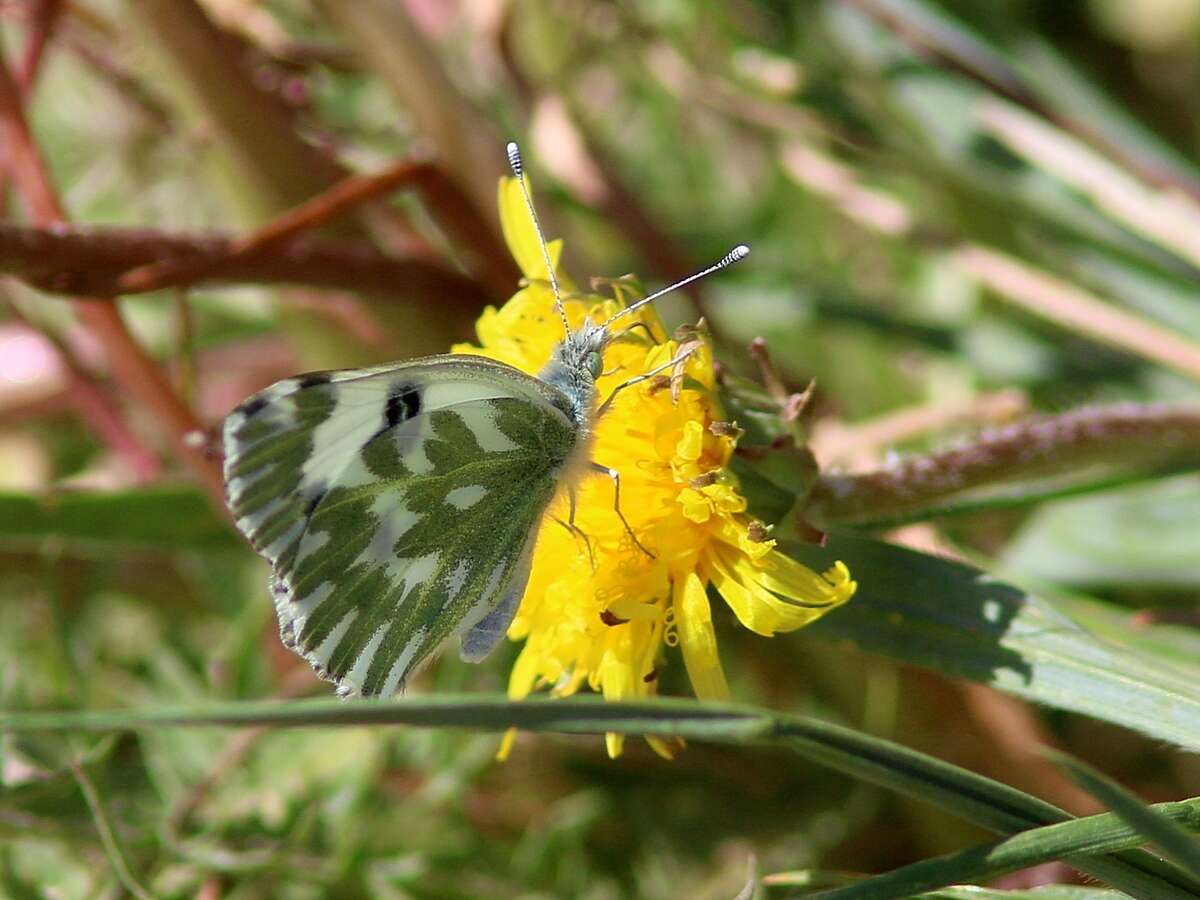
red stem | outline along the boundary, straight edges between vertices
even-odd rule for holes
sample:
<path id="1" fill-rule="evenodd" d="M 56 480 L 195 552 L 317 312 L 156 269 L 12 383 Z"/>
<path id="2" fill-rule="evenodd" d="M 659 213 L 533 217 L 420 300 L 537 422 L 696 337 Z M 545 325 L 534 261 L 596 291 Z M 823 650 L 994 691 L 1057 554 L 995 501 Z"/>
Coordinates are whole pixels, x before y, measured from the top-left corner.
<path id="1" fill-rule="evenodd" d="M 214 500 L 223 507 L 223 477 L 218 462 L 204 454 L 202 441 L 195 441 L 191 436 L 202 430 L 201 423 L 171 388 L 158 366 L 128 332 L 114 304 L 93 298 L 84 298 L 76 306 L 77 315 L 104 347 L 114 380 L 129 397 L 148 410 L 165 434 L 178 458 L 189 468 Z M 0 135 L 9 153 L 10 170 L 32 222 L 45 227 L 67 223 L 67 215 L 53 187 L 46 166 L 24 116 L 19 90 L 4 59 L 0 55 Z"/>

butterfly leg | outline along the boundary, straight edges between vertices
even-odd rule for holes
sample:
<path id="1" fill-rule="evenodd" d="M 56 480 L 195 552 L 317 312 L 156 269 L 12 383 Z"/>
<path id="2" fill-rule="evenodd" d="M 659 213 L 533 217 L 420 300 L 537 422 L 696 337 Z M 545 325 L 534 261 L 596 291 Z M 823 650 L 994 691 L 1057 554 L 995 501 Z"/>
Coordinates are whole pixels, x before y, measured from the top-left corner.
<path id="1" fill-rule="evenodd" d="M 643 374 L 630 379 L 616 386 L 600 406 L 597 411 L 596 417 L 598 418 L 604 415 L 611 406 L 618 393 L 624 389 L 646 381 L 664 371 L 674 367 L 686 361 L 694 349 L 689 349 L 665 363 Z"/>
<path id="2" fill-rule="evenodd" d="M 590 539 L 584 531 L 575 524 L 576 500 L 575 490 L 572 486 L 568 491 L 569 509 L 569 516 L 567 522 L 553 516 L 554 521 L 561 525 L 574 537 L 582 541 L 587 551 L 591 568 L 595 571 L 595 557 Z"/>
<path id="3" fill-rule="evenodd" d="M 656 559 L 655 554 L 648 550 L 641 542 L 636 535 L 622 512 L 620 504 L 620 473 L 616 470 L 592 461 L 589 466 L 594 472 L 605 475 L 612 480 L 614 487 L 614 510 L 635 546 L 651 559 Z"/>

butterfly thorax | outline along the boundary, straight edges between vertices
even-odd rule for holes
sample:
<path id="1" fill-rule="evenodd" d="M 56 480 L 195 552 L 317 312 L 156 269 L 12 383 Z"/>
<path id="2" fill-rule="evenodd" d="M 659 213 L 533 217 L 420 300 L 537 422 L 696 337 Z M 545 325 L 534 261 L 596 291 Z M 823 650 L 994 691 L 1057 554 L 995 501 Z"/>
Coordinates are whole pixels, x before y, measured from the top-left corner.
<path id="1" fill-rule="evenodd" d="M 561 409 L 582 431 L 588 428 L 593 412 L 596 396 L 595 383 L 603 368 L 602 353 L 609 339 L 608 329 L 587 319 L 580 328 L 572 332 L 556 346 L 549 361 L 539 374 L 539 379 L 558 390 L 562 396 Z"/>

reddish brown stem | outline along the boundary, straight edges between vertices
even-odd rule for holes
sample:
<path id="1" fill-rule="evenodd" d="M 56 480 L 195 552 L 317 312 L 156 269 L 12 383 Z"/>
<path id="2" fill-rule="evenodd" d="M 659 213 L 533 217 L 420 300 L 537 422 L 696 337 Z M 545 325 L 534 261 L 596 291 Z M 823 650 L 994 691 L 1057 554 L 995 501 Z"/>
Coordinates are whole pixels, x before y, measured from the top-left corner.
<path id="1" fill-rule="evenodd" d="M 843 526 L 875 527 L 925 519 L 950 511 L 1007 503 L 1021 503 L 1156 474 L 1193 470 L 1200 467 L 1200 406 L 1126 404 L 1108 407 L 1084 408 L 1060 415 L 1029 419 L 986 432 L 971 442 L 955 448 L 907 457 L 876 471 L 859 474 L 822 474 L 812 489 L 806 510 L 808 520 L 822 529 Z"/>
<path id="2" fill-rule="evenodd" d="M 16 77 L 22 96 L 27 97 L 32 90 L 47 45 L 55 30 L 65 5 L 63 0 L 38 0 L 34 4 L 25 46 Z"/>
<path id="3" fill-rule="evenodd" d="M 177 457 L 189 468 L 218 504 L 223 505 L 223 480 L 219 464 L 205 453 L 190 436 L 201 430 L 201 424 L 171 388 L 158 366 L 128 332 L 115 306 L 108 302 L 91 298 L 80 300 L 76 307 L 79 318 L 104 347 L 113 377 L 123 391 L 149 411 L 165 433 Z M 26 122 L 18 89 L 4 59 L 0 55 L 0 135 L 9 153 L 14 182 L 33 221 L 45 227 L 63 224 L 67 221 L 66 213 L 53 187 L 43 159 Z"/>
<path id="4" fill-rule="evenodd" d="M 169 234 L 157 230 L 60 226 L 50 229 L 23 228 L 0 223 L 0 272 L 11 274 L 42 290 L 61 294 L 109 297 L 134 292 L 131 285 L 121 283 L 129 270 L 146 271 L 149 263 L 165 260 L 196 267 L 192 284 L 285 283 L 353 291 L 412 295 L 475 312 L 492 298 L 477 282 L 433 261 L 387 256 L 365 242 L 304 236 L 290 238 L 252 255 L 235 255 L 231 250 L 241 242 L 231 236 L 219 234 Z M 140 289 L 153 290 L 163 285 L 148 279 Z"/>
<path id="5" fill-rule="evenodd" d="M 62 0 L 37 0 L 33 7 L 25 45 L 17 78 L 21 98 L 26 98 L 31 94 L 44 54 L 45 48 L 58 21 L 63 5 Z M 5 208 L 12 174 L 2 154 L 0 156 L 0 209 Z"/>
<path id="6" fill-rule="evenodd" d="M 324 225 L 357 206 L 383 195 L 403 185 L 414 185 L 424 193 L 438 195 L 445 189 L 442 175 L 433 163 L 421 160 L 400 162 L 377 174 L 349 176 L 313 198 L 288 211 L 247 236 L 228 242 L 221 251 L 211 241 L 203 252 L 185 258 L 175 254 L 122 274 L 108 293 L 137 293 L 194 283 L 203 280 L 226 280 L 220 276 L 230 270 L 240 270 L 269 256 L 277 257 L 297 235 Z M 514 270 L 506 275 L 507 290 L 517 283 L 518 273 Z"/>

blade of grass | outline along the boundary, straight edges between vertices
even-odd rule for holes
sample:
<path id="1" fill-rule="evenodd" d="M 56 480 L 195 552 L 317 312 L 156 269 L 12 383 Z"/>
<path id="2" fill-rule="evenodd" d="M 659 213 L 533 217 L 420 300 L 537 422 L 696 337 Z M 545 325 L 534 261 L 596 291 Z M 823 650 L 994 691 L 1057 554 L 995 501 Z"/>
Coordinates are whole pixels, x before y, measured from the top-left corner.
<path id="1" fill-rule="evenodd" d="M 924 900 L 1123 900 L 1127 895 L 1109 889 L 1057 884 L 1040 886 L 1031 890 L 1007 890 L 982 888 L 974 885 L 957 885 L 917 895 Z M 767 886 L 788 887 L 804 889 L 832 883 L 840 885 L 855 881 L 854 877 L 842 873 L 807 869 L 774 873 L 764 876 L 762 883 Z M 799 895 L 808 898 L 824 897 L 825 894 L 804 893 Z M 870 894 L 874 899 L 883 895 Z"/>
<path id="2" fill-rule="evenodd" d="M 91 813 L 106 855 L 117 878 L 127 891 L 139 900 L 153 900 L 153 896 L 138 881 L 130 868 L 127 857 L 118 835 L 112 823 L 101 797 L 81 764 L 77 762 L 71 764 L 71 770 Z"/>
<path id="3" fill-rule="evenodd" d="M 1153 183 L 1176 186 L 1200 197 L 1200 180 L 1192 163 L 1113 103 L 1068 64 L 1064 58 L 1042 40 L 1025 39 L 1016 48 L 1002 48 L 936 6 L 921 0 L 855 0 L 855 4 L 908 42 L 952 70 L 973 77 L 996 93 L 1098 146 L 1127 168 Z"/>
<path id="4" fill-rule="evenodd" d="M 1067 814 L 1050 804 L 1002 784 L 900 746 L 822 723 L 791 716 L 780 720 L 775 733 L 792 737 L 791 745 L 810 758 L 863 779 L 936 804 L 991 829 L 1010 834 L 1066 820 Z M 1200 881 L 1141 851 L 1131 850 L 1100 858 L 1070 858 L 1070 865 L 1101 879 L 1135 897 L 1158 900 L 1196 896 Z M 874 899 L 908 896 L 908 892 L 893 894 L 870 894 Z"/>
<path id="5" fill-rule="evenodd" d="M 1005 874 L 1054 860 L 1078 858 L 1133 849 L 1145 843 L 1146 837 L 1114 813 L 1105 813 L 1025 831 L 1004 840 L 974 846 L 961 851 L 930 858 L 854 884 L 823 891 L 812 895 L 814 900 L 866 900 L 870 898 L 907 896 L 962 883 L 990 880 Z M 1191 840 L 1185 828 L 1200 830 L 1200 797 L 1184 801 L 1158 804 L 1151 808 L 1151 813 Z"/>
<path id="6" fill-rule="evenodd" d="M 1041 119 L 1016 107 L 988 98 L 976 105 L 977 120 L 986 131 L 1032 164 L 1036 165 L 1091 199 L 1106 215 L 1194 266 L 1200 265 L 1200 209 L 1186 195 L 1151 189 L 1095 151 Z"/>
<path id="7" fill-rule="evenodd" d="M 204 550 L 237 550 L 241 543 L 215 514 L 198 491 L 189 487 L 156 487 L 106 492 L 83 491 L 35 494 L 0 491 L 0 548 L 40 548 L 49 537 L 61 542 L 62 553 L 72 556 L 110 556 L 117 548 L 155 549 L 170 553 L 181 549 Z"/>
<path id="8" fill-rule="evenodd" d="M 984 889 L 971 886 L 954 887 L 920 895 L 927 900 L 1124 900 L 1125 895 L 1120 892 L 1104 889 L 1071 885 L 1050 885 L 1028 890 L 1011 890 Z"/>
<path id="9" fill-rule="evenodd" d="M 1016 257 L 980 244 L 970 244 L 959 250 L 957 256 L 959 264 L 988 288 L 1028 312 L 1047 319 L 1074 333 L 1085 335 L 1097 341 L 1138 355 L 1193 379 L 1200 379 L 1200 344 L 1112 304 L 1056 276 L 1028 265 Z"/>
<path id="10" fill-rule="evenodd" d="M 238 726 L 305 727 L 337 725 L 407 725 L 457 727 L 499 731 L 510 728 L 570 734 L 653 734 L 720 743 L 781 742 L 812 761 L 942 807 L 993 830 L 1009 833 L 1068 820 L 1068 814 L 1052 805 L 999 782 L 879 738 L 811 718 L 734 705 L 701 704 L 675 699 L 610 704 L 595 696 L 511 702 L 503 698 L 444 696 L 383 702 L 224 703 L 191 708 L 0 714 L 0 728 L 25 731 L 115 730 L 170 726 Z M 1200 881 L 1141 851 L 1127 851 L 1114 856 L 1072 861 L 1074 865 L 1135 897 L 1151 900 L 1195 900 L 1200 897 Z"/>
<path id="11" fill-rule="evenodd" d="M 814 638 L 849 640 L 862 649 L 949 675 L 978 681 L 1035 702 L 1092 716 L 1192 748 L 1200 748 L 1200 694 L 1191 673 L 1130 645 L 1106 641 L 1080 625 L 1042 595 L 1008 584 L 977 568 L 857 536 L 832 533 L 824 547 L 789 543 L 783 549 L 798 561 L 821 572 L 841 559 L 861 581 L 855 599 L 805 631 Z"/>
<path id="12" fill-rule="evenodd" d="M 1093 768 L 1064 754 L 1050 751 L 1049 756 L 1080 786 L 1107 806 L 1130 827 L 1162 851 L 1164 855 L 1195 875 L 1200 875 L 1200 841 L 1172 817 L 1165 815 Z"/>

